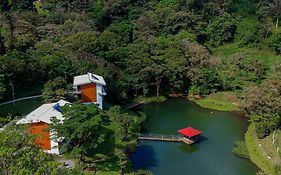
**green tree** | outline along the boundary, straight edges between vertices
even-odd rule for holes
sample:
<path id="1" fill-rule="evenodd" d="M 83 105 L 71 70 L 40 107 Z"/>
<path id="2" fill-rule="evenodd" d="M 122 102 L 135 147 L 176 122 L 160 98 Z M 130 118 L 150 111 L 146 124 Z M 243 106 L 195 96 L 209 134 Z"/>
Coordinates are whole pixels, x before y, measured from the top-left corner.
<path id="1" fill-rule="evenodd" d="M 1 65 L 0 70 L 1 73 L 4 74 L 8 81 L 13 81 L 15 85 L 15 86 L 19 85 L 22 87 L 28 87 L 28 84 L 30 84 L 30 82 L 34 82 L 34 80 L 36 80 L 41 77 L 41 74 L 38 74 L 40 67 L 38 61 L 38 60 L 32 58 L 29 54 L 15 50 L 7 53 L 1 57 L 0 58 Z"/>
<path id="2" fill-rule="evenodd" d="M 135 139 L 137 135 L 138 130 L 140 129 L 138 125 L 139 123 L 137 116 L 123 112 L 120 106 L 114 106 L 110 108 L 106 113 L 113 125 L 115 125 L 117 130 L 115 130 L 116 138 L 117 141 L 118 139 L 118 142 L 128 142 Z"/>
<path id="3" fill-rule="evenodd" d="M 71 97 L 69 90 L 68 89 L 68 85 L 66 81 L 63 77 L 58 77 L 51 81 L 49 81 L 44 85 L 43 92 L 43 96 L 44 102 L 48 103 L 52 102 L 56 102 L 60 100 L 61 99 L 67 100 L 71 99 L 72 95 Z"/>
<path id="4" fill-rule="evenodd" d="M 232 41 L 236 30 L 237 23 L 236 19 L 231 15 L 226 13 L 221 16 L 216 17 L 207 28 L 207 31 L 209 38 L 208 44 L 216 47 L 221 45 Z"/>
<path id="5" fill-rule="evenodd" d="M 250 113 L 251 121 L 255 122 L 256 127 L 256 131 L 259 137 L 263 138 L 268 135 L 274 130 L 280 127 L 280 122 L 281 96 L 281 84 L 280 80 L 267 80 L 259 86 L 257 86 L 250 88 L 246 89 L 244 95 L 244 105 L 246 110 L 249 115 Z"/>
<path id="6" fill-rule="evenodd" d="M 121 108 L 120 106 L 112 106 L 109 111 L 106 111 L 107 116 L 108 116 L 111 122 L 111 129 L 112 127 L 115 134 L 115 144 L 114 153 L 118 160 L 118 164 L 120 168 L 120 174 L 123 174 L 129 170 L 129 160 L 128 153 L 131 149 L 132 145 L 136 145 L 137 137 L 137 133 L 139 132 L 140 128 L 139 123 L 140 125 L 140 119 L 134 114 L 125 113 Z"/>
<path id="7" fill-rule="evenodd" d="M 0 170 L 0 174 L 7 175 L 13 175 L 36 174 L 64 174 L 68 175 L 83 174 L 76 170 L 69 170 L 59 167 L 60 163 L 54 161 L 55 157 L 42 151 L 42 150 L 32 143 L 34 138 L 33 136 L 29 134 L 28 129 L 24 126 L 18 126 L 13 123 L 13 124 L 5 127 L 0 133 L 0 165 L 1 169 Z"/>
<path id="8" fill-rule="evenodd" d="M 97 2 L 94 6 L 94 7 L 89 10 L 89 14 L 95 21 L 95 23 L 99 30 L 102 31 L 108 26 L 110 25 L 112 19 L 111 18 L 109 11 L 106 10 L 102 1 L 97 1 Z"/>
<path id="9" fill-rule="evenodd" d="M 79 161 L 84 161 L 86 156 L 92 151 L 104 142 L 107 131 L 106 127 L 109 123 L 108 117 L 94 104 L 85 105 L 76 103 L 62 107 L 64 118 L 63 123 L 55 118 L 52 118 L 51 128 L 57 131 L 56 138 L 64 138 L 64 141 L 62 145 L 62 151 L 70 153 L 79 159 Z"/>
<path id="10" fill-rule="evenodd" d="M 211 93 L 219 91 L 223 89 L 223 84 L 219 75 L 215 70 L 207 69 L 200 69 L 198 73 L 197 77 L 198 78 L 193 80 L 193 84 L 195 87 L 195 89 L 198 89 L 200 95 L 207 95 Z"/>
<path id="11" fill-rule="evenodd" d="M 264 113 L 266 114 L 255 114 L 251 115 L 251 122 L 253 122 L 255 124 L 256 132 L 259 138 L 264 138 L 270 134 L 270 133 L 279 128 L 280 124 L 280 116 L 277 114 L 268 114 Z"/>
<path id="12" fill-rule="evenodd" d="M 116 33 L 121 39 L 122 44 L 125 45 L 126 45 L 132 42 L 133 38 L 133 26 L 131 22 L 129 21 L 124 21 L 122 22 L 113 24 L 107 28 L 108 31 Z"/>
<path id="13" fill-rule="evenodd" d="M 70 36 L 65 38 L 62 42 L 64 48 L 75 53 L 83 52 L 94 53 L 97 51 L 98 45 L 98 40 L 96 34 L 93 32 L 79 32 L 79 33 L 71 35 Z"/>

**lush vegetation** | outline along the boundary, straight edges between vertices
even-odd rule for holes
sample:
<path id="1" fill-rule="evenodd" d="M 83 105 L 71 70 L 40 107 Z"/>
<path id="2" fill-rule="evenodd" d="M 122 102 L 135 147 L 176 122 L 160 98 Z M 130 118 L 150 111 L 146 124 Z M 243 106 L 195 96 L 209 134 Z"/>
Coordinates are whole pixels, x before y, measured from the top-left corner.
<path id="1" fill-rule="evenodd" d="M 119 106 L 112 107 L 107 111 L 99 110 L 96 105 L 85 105 L 78 103 L 66 106 L 61 109 L 64 111 L 64 121 L 63 123 L 55 118 L 53 118 L 53 123 L 50 129 L 55 129 L 57 133 L 56 138 L 64 138 L 64 141 L 62 145 L 62 151 L 66 154 L 78 159 L 78 164 L 81 169 L 96 172 L 101 170 L 112 171 L 119 171 L 120 174 L 124 174 L 130 172 L 129 153 L 133 151 L 137 142 L 137 134 L 140 129 L 140 123 L 143 119 L 133 114 L 124 113 Z"/>
<path id="2" fill-rule="evenodd" d="M 43 96 L 45 102 L 52 102 L 62 98 L 75 101 L 71 95 L 68 84 L 72 82 L 73 76 L 90 72 L 102 75 L 108 83 L 107 88 L 107 101 L 112 104 L 121 104 L 127 102 L 137 96 L 157 96 L 173 93 L 187 94 L 204 98 L 198 104 L 221 110 L 245 109 L 251 121 L 255 125 L 254 129 L 259 139 L 265 138 L 280 127 L 281 91 L 281 29 L 278 24 L 281 16 L 281 0 L 275 0 L 161 0 L 145 0 L 141 1 L 129 0 L 68 0 L 36 1 L 32 0 L 20 1 L 3 0 L 0 6 L 0 100 L 5 101 L 11 98 L 12 85 L 17 89 L 27 89 L 35 84 L 44 85 Z M 116 134 L 113 123 L 117 122 L 125 125 L 123 121 L 115 121 L 113 115 L 89 110 L 90 114 L 85 114 L 86 119 L 98 120 L 97 125 Z M 126 171 L 127 164 L 125 158 L 123 149 L 119 149 L 116 154 L 116 158 L 122 171 Z M 80 155 L 80 159 L 86 155 L 77 144 L 67 151 Z M 132 138 L 128 135 L 119 145 L 123 148 Z M 128 116 L 114 108 L 109 113 L 117 110 L 125 121 Z M 82 106 L 75 106 L 79 112 L 85 112 Z M 107 116 L 109 123 L 99 124 L 105 120 L 102 116 Z M 229 98 L 225 91 L 235 94 Z M 93 148 L 101 143 L 92 143 Z M 103 138 L 103 135 L 97 135 L 96 138 Z M 69 140 L 76 141 L 71 135 Z M 248 147 L 252 145 L 247 143 Z"/>
<path id="3" fill-rule="evenodd" d="M 78 170 L 74 169 L 72 170 L 64 169 L 59 163 L 55 161 L 55 157 L 49 154 L 45 153 L 39 148 L 35 145 L 30 143 L 34 141 L 34 136 L 30 135 L 26 127 L 20 126 L 7 126 L 4 130 L 0 132 L 0 165 L 1 169 L 0 170 L 0 174 L 6 175 L 15 174 L 23 175 L 26 174 L 56 174 L 77 175 L 82 174 Z"/>
<path id="4" fill-rule="evenodd" d="M 252 125 L 250 125 L 248 130 L 246 134 L 245 135 L 245 139 L 249 153 L 249 156 L 252 162 L 254 163 L 266 173 L 269 174 L 275 174 L 275 169 L 279 168 L 276 165 L 276 167 L 269 161 L 267 156 L 268 156 L 264 151 L 255 132 L 255 127 L 252 123 Z M 270 144 L 272 143 L 267 143 Z"/>

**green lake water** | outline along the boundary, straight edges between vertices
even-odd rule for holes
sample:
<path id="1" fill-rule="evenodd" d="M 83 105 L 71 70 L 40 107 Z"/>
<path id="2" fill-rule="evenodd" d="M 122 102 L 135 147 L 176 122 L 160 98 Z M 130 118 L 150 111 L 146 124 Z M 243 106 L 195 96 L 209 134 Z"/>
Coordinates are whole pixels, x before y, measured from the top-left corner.
<path id="1" fill-rule="evenodd" d="M 202 108 L 194 103 L 183 98 L 172 98 L 162 103 L 155 103 L 141 106 L 137 109 L 146 113 L 148 117 L 147 121 L 143 125 L 143 132 L 161 134 L 177 134 L 177 130 L 185 127 L 190 126 L 200 130 L 204 133 L 200 142 L 190 146 L 183 143 L 162 142 L 154 141 L 140 141 L 135 153 L 131 157 L 134 169 L 144 169 L 149 170 L 158 175 L 254 175 L 259 170 L 249 160 L 235 156 L 232 152 L 234 140 L 243 139 L 247 126 L 247 121 L 237 114 L 226 112 L 221 112 Z"/>

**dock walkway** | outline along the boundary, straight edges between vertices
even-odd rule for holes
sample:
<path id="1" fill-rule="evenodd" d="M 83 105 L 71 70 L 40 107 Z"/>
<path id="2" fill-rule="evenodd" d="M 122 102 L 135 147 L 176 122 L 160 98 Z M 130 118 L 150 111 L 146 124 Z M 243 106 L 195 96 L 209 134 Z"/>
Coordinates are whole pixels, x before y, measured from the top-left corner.
<path id="1" fill-rule="evenodd" d="M 180 135 L 171 135 L 157 134 L 145 133 L 141 133 L 138 135 L 138 139 L 141 140 L 147 140 L 158 141 L 175 142 L 183 142 L 187 144 L 189 144 L 189 145 L 194 143 L 195 142 L 191 140 L 183 137 Z"/>

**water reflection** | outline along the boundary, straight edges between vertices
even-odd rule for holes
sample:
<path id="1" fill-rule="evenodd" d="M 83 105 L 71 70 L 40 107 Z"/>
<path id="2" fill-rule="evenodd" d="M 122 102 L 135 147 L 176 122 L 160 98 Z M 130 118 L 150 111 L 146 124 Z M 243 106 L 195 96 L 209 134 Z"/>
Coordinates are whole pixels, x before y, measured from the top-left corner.
<path id="1" fill-rule="evenodd" d="M 136 169 L 149 169 L 157 166 L 157 160 L 155 156 L 155 153 L 152 147 L 153 146 L 150 146 L 143 143 L 145 142 L 140 142 L 137 147 L 137 149 L 135 153 L 131 156 L 131 161 L 134 162 L 138 162 L 138 164 L 133 164 L 133 168 Z"/>

